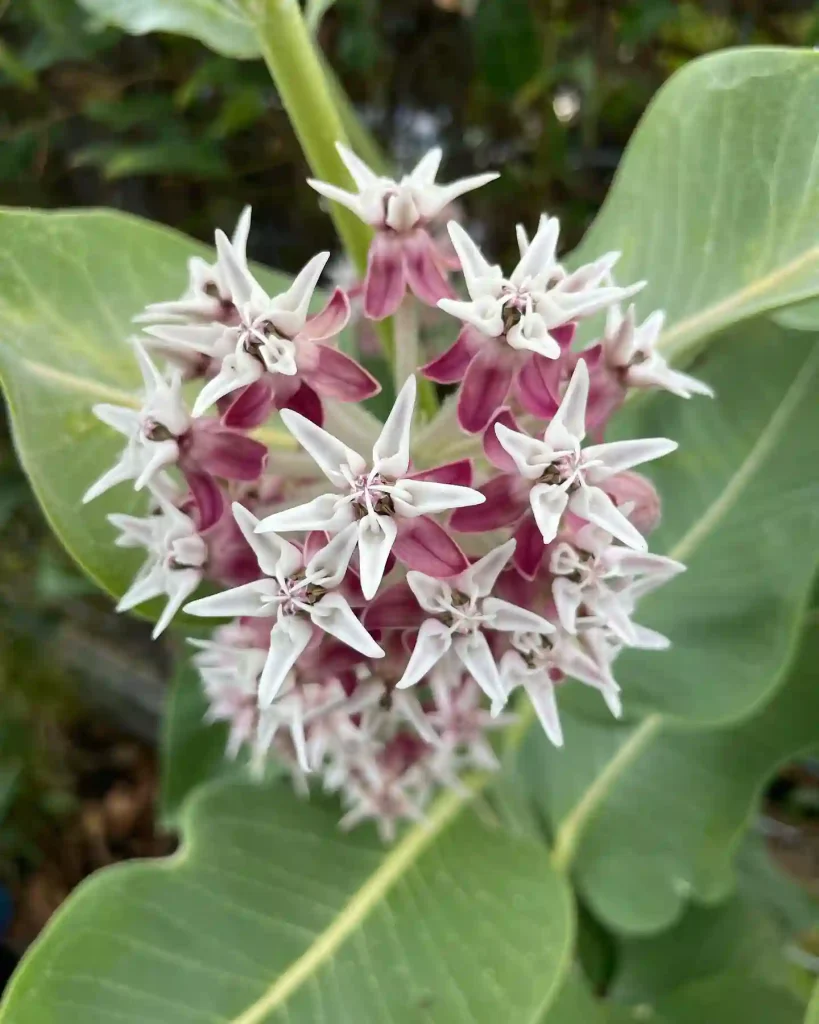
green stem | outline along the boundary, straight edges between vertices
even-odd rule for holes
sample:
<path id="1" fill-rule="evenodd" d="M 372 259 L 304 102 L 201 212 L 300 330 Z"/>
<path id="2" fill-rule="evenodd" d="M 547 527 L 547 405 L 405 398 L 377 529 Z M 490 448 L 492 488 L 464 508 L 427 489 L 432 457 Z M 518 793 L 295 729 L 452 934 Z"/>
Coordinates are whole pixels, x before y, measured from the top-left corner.
<path id="1" fill-rule="evenodd" d="M 419 302 L 411 295 L 407 295 L 393 317 L 394 369 L 394 378 L 396 394 L 400 390 L 407 378 L 416 372 L 420 361 Z M 429 421 L 437 412 L 438 408 L 437 397 L 432 382 L 423 377 L 417 376 L 418 394 L 417 414 L 422 421 Z"/>
<path id="2" fill-rule="evenodd" d="M 306 26 L 297 0 L 243 0 L 245 9 L 255 28 L 264 58 L 311 169 L 316 177 L 348 189 L 352 183 L 335 147 L 337 141 L 346 142 L 346 135 L 323 71 L 321 62 Z M 329 211 L 345 249 L 362 277 L 366 268 L 371 232 L 352 212 L 333 202 Z"/>

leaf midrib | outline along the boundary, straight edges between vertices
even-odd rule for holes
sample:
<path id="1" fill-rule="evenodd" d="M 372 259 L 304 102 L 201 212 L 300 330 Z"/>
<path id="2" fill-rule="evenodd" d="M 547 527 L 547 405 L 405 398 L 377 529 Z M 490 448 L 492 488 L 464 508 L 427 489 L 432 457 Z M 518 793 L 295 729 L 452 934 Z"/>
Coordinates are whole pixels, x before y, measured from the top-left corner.
<path id="1" fill-rule="evenodd" d="M 701 517 L 668 551 L 669 557 L 681 561 L 691 555 L 737 502 L 757 468 L 765 462 L 786 427 L 791 416 L 805 395 L 819 365 L 819 343 L 813 348 L 781 400 L 771 415 L 757 440 L 718 496 Z M 656 713 L 646 717 L 587 788 L 557 829 L 552 856 L 553 867 L 564 872 L 570 867 L 588 823 L 621 776 L 672 716 Z"/>

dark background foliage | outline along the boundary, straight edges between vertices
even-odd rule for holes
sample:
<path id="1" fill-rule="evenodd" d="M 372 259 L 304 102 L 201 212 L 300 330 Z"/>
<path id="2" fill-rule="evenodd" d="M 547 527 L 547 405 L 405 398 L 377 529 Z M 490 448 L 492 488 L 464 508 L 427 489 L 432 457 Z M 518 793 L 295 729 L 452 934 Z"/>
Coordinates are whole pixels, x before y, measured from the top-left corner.
<path id="1" fill-rule="evenodd" d="M 544 209 L 561 216 L 565 246 L 574 246 L 599 207 L 632 129 L 661 83 L 684 62 L 724 46 L 755 43 L 810 45 L 819 40 L 819 14 L 811 0 L 742 0 L 698 3 L 661 0 L 339 0 L 324 14 L 318 32 L 322 47 L 366 124 L 399 165 L 409 167 L 434 143 L 445 147 L 444 179 L 496 167 L 505 171 L 501 181 L 471 197 L 468 216 L 497 255 L 509 254 L 514 224 Z M 147 216 L 207 241 L 215 225 L 230 227 L 245 202 L 255 206 L 250 250 L 254 258 L 292 272 L 318 249 L 334 245 L 331 224 L 303 183 L 307 168 L 263 63 L 220 58 L 191 40 L 168 36 L 130 37 L 96 23 L 76 0 L 0 0 L 0 205 L 45 207 L 109 206 Z M 78 881 L 93 868 L 123 857 L 163 852 L 170 841 L 155 834 L 152 813 L 155 768 L 151 751 L 169 652 L 148 642 L 142 623 L 119 619 L 69 563 L 47 528 L 20 471 L 4 424 L 0 424 L 0 880 L 0 926 L 19 950 Z M 816 804 L 815 776 L 805 767 L 782 776 L 773 795 L 801 820 Z"/>

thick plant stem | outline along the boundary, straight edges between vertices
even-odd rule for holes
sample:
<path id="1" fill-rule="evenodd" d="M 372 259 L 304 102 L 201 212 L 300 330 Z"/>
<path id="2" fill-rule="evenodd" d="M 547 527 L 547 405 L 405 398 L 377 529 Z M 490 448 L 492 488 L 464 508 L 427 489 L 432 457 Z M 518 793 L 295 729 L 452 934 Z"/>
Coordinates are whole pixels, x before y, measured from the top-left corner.
<path id="1" fill-rule="evenodd" d="M 255 27 L 264 58 L 311 169 L 318 178 L 346 188 L 352 184 L 335 148 L 336 141 L 346 142 L 346 135 L 319 58 L 305 23 L 297 0 L 242 0 L 245 9 Z M 336 203 L 331 203 L 330 213 L 345 249 L 360 274 L 365 272 L 371 233 L 369 228 L 348 210 Z"/>
<path id="2" fill-rule="evenodd" d="M 416 372 L 420 359 L 419 313 L 421 308 L 414 296 L 407 294 L 393 317 L 395 358 L 394 357 L 394 379 L 396 393 L 400 390 L 407 378 Z M 433 383 L 419 375 L 417 379 L 418 391 L 417 412 L 422 420 L 428 421 L 436 414 L 438 405 Z"/>

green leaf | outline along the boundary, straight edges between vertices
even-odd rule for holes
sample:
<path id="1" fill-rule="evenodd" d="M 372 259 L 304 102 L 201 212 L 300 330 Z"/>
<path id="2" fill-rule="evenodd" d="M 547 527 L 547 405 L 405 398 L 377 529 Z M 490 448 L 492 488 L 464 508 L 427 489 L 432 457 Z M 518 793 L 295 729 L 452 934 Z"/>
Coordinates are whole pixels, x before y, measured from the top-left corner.
<path id="1" fill-rule="evenodd" d="M 565 750 L 556 752 L 534 732 L 527 743 L 528 777 L 535 786 L 533 795 L 549 818 L 556 840 L 556 862 L 573 867 L 576 883 L 586 903 L 604 923 L 626 934 L 655 933 L 677 921 L 690 898 L 708 904 L 724 899 L 734 886 L 733 857 L 766 781 L 782 761 L 816 744 L 816 722 L 819 717 L 819 631 L 812 622 L 785 682 L 766 705 L 744 721 L 727 728 L 706 730 L 675 727 L 658 713 L 635 725 L 610 726 L 569 714 L 564 716 Z"/>
<path id="2" fill-rule="evenodd" d="M 789 48 L 746 48 L 721 52 L 688 63 L 657 93 L 634 134 L 604 206 L 573 259 L 583 262 L 611 249 L 623 250 L 616 277 L 623 282 L 647 279 L 649 283 L 636 302 L 642 314 L 663 307 L 669 315 L 662 343 L 666 356 L 683 362 L 699 347 L 703 339 L 731 323 L 816 295 L 819 290 L 819 247 L 815 230 L 819 212 L 819 163 L 812 126 L 819 103 L 819 53 Z"/>
<path id="3" fill-rule="evenodd" d="M 131 34 L 141 35 L 156 31 L 168 32 L 192 37 L 219 53 L 238 58 L 252 58 L 260 56 L 260 50 L 254 33 L 239 4 L 234 0 L 77 0 L 82 7 L 105 23 L 113 25 Z"/>
<path id="4" fill-rule="evenodd" d="M 112 511 L 139 513 L 147 501 L 124 485 L 84 507 L 80 501 L 85 490 L 115 458 L 122 447 L 119 436 L 96 420 L 90 409 L 97 401 L 136 405 L 135 393 L 141 382 L 136 364 L 125 340 L 134 331 L 130 320 L 149 302 L 177 296 L 186 284 L 186 262 L 192 254 L 212 258 L 210 250 L 178 233 L 131 216 L 108 212 L 51 213 L 0 210 L 0 381 L 7 396 L 16 446 L 26 473 L 55 533 L 85 571 L 111 594 L 121 595 L 141 563 L 139 553 L 112 547 L 113 531 L 105 516 Z M 281 291 L 289 279 L 266 270 L 260 276 L 267 287 Z M 278 433 L 266 427 L 262 438 L 274 441 Z"/>
<path id="5" fill-rule="evenodd" d="M 744 974 L 735 976 L 726 975 L 708 979 L 685 986 L 666 998 L 659 1001 L 654 1008 L 660 1024 L 701 1024 L 705 1021 L 713 1021 L 722 1024 L 748 1024 L 753 1021 L 762 1024 L 799 1024 L 802 1020 L 802 1008 L 796 999 L 783 990 L 772 987 Z"/>
<path id="6" fill-rule="evenodd" d="M 180 816 L 184 803 L 194 790 L 204 783 L 237 774 L 237 767 L 225 756 L 228 734 L 225 724 L 204 722 L 208 704 L 197 672 L 188 659 L 180 658 L 169 689 L 163 714 L 160 759 L 161 775 L 159 805 L 159 817 L 166 828 L 175 829 L 180 825 Z"/>
<path id="7" fill-rule="evenodd" d="M 815 332 L 819 330 L 819 300 L 811 300 L 785 308 L 774 315 L 776 322 L 785 327 L 790 328 Z"/>
<path id="8" fill-rule="evenodd" d="M 413 828 L 391 849 L 384 849 L 366 829 L 342 838 L 336 830 L 337 809 L 299 801 L 283 788 L 219 783 L 204 790 L 192 801 L 185 818 L 186 843 L 176 856 L 160 864 L 133 863 L 99 873 L 62 907 L 20 968 L 0 1009 L 2 1024 L 40 1024 L 74 1019 L 103 1024 L 176 1024 L 187 1020 L 247 1024 L 331 1020 L 336 1024 L 414 1024 L 430 1021 L 496 1024 L 500 1021 L 537 1021 L 550 1003 L 568 965 L 572 938 L 572 900 L 563 880 L 546 868 L 538 845 L 482 825 L 459 795 L 444 795 L 425 824 Z"/>
<path id="9" fill-rule="evenodd" d="M 805 1024 L 819 1024 L 819 983 L 817 983 L 806 1014 Z"/>

